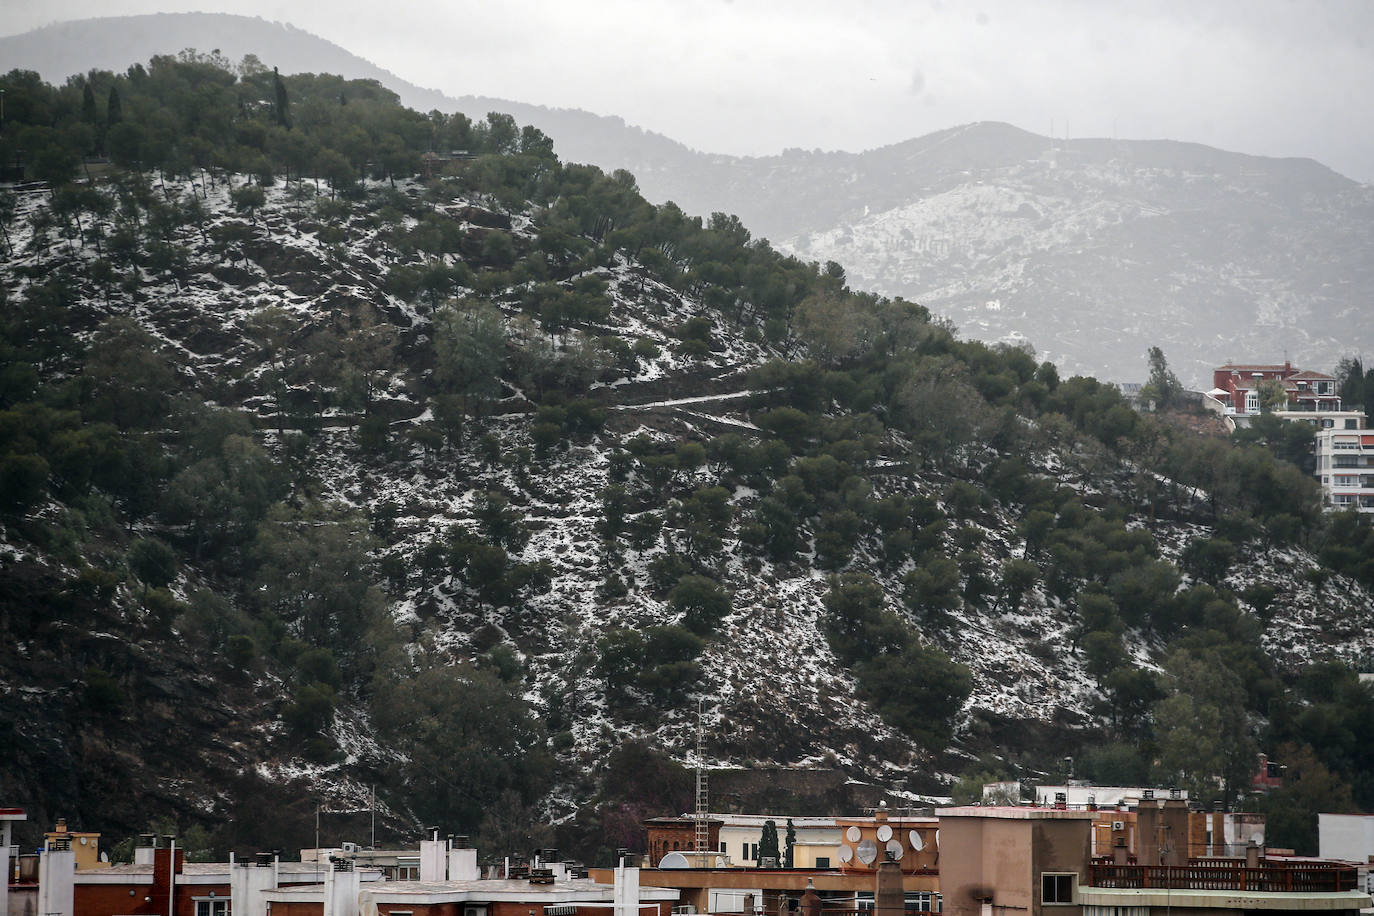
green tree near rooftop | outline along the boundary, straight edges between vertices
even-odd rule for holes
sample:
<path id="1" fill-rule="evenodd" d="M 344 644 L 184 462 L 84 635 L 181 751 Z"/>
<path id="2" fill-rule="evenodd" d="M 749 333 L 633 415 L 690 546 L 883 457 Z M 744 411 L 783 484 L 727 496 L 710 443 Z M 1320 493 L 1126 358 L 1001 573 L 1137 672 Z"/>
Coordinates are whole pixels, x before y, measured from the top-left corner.
<path id="1" fill-rule="evenodd" d="M 1147 383 L 1142 388 L 1140 394 L 1141 400 L 1153 400 L 1158 408 L 1177 407 L 1183 392 L 1183 387 L 1177 376 L 1173 373 L 1161 348 L 1153 345 L 1148 351 L 1148 360 L 1150 371 Z"/>
<path id="2" fill-rule="evenodd" d="M 761 866 L 765 859 L 771 859 L 776 862 L 780 857 L 779 838 L 775 821 L 769 819 L 764 823 L 758 851 L 758 862 Z"/>

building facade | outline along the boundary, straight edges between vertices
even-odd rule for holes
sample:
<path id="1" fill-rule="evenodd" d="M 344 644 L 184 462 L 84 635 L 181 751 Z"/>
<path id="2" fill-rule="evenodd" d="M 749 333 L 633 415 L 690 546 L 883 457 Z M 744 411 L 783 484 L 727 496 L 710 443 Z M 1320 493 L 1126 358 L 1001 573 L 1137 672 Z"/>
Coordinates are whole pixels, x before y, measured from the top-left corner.
<path id="1" fill-rule="evenodd" d="M 1266 859 L 1258 846 L 1250 847 L 1244 859 L 1189 858 L 1171 838 L 1186 828 L 1187 805 L 1178 800 L 1161 804 L 1143 799 L 1136 812 L 1142 838 L 1141 865 L 1128 862 L 1123 845 L 1110 857 L 1093 857 L 1090 850 L 1093 811 L 1022 807 L 976 807 L 941 809 L 941 885 L 947 916 L 987 916 L 1014 911 L 1035 916 L 1219 916 L 1223 914 L 1300 913 L 1354 915 L 1371 904 L 1369 896 L 1358 889 L 1356 870 L 1342 863 Z"/>
<path id="2" fill-rule="evenodd" d="M 1243 416 L 1261 413 L 1260 387 L 1267 382 L 1279 382 L 1286 393 L 1286 405 L 1280 410 L 1287 412 L 1309 414 L 1341 411 L 1341 400 L 1336 392 L 1336 380 L 1333 376 L 1316 371 L 1295 369 L 1289 361 L 1282 364 L 1227 364 L 1214 369 L 1213 388 L 1209 395 L 1222 402 L 1226 414 Z"/>
<path id="3" fill-rule="evenodd" d="M 1321 482 L 1324 506 L 1331 509 L 1374 513 L 1374 431 L 1357 428 L 1322 429 L 1315 434 L 1316 475 Z"/>

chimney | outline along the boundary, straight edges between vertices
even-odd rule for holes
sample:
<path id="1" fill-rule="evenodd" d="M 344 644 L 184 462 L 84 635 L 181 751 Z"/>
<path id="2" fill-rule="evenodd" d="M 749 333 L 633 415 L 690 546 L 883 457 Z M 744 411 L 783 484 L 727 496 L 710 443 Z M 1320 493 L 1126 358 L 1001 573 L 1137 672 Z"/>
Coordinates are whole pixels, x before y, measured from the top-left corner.
<path id="1" fill-rule="evenodd" d="M 263 893 L 277 889 L 277 873 L 273 853 L 256 853 L 252 864 L 232 864 L 230 877 L 231 911 L 235 916 L 266 916 L 267 908 Z"/>
<path id="2" fill-rule="evenodd" d="M 353 860 L 331 857 L 329 861 L 329 868 L 325 875 L 323 911 L 321 916 L 359 916 L 360 875 L 355 871 Z"/>
<path id="3" fill-rule="evenodd" d="M 465 881 L 478 880 L 480 876 L 477 860 L 477 850 L 468 845 L 468 839 L 465 835 L 457 838 L 459 845 L 448 850 L 448 879 L 454 881 Z"/>
<path id="4" fill-rule="evenodd" d="M 157 836 L 153 834 L 142 834 L 139 838 L 138 844 L 134 851 L 134 864 L 143 865 L 150 865 L 154 863 L 154 851 L 157 846 Z"/>
<path id="5" fill-rule="evenodd" d="M 1138 865 L 1160 865 L 1159 847 L 1161 827 L 1159 806 L 1153 799 L 1151 790 L 1145 790 L 1150 793 L 1148 798 L 1143 798 L 1137 809 L 1137 833 L 1136 850 Z"/>
<path id="6" fill-rule="evenodd" d="M 895 861 L 887 860 L 880 863 L 877 869 L 875 880 L 875 899 L 874 916 L 905 916 L 905 900 L 901 869 Z"/>
<path id="7" fill-rule="evenodd" d="M 640 868 L 621 865 L 616 866 L 614 874 L 613 903 L 613 916 L 639 916 L 640 878 Z"/>
<path id="8" fill-rule="evenodd" d="M 173 897 L 175 886 L 175 876 L 183 871 L 184 859 L 184 850 L 176 847 L 175 836 L 168 835 L 163 838 L 167 841 L 165 846 L 153 850 L 153 877 L 150 895 L 153 913 L 168 916 L 175 916 L 173 909 Z"/>
<path id="9" fill-rule="evenodd" d="M 1112 860 L 1114 865 L 1124 865 L 1128 864 L 1129 851 L 1124 837 L 1119 836 L 1115 838 L 1112 849 Z"/>
<path id="10" fill-rule="evenodd" d="M 39 861 L 38 913 L 44 916 L 74 916 L 74 890 L 75 854 L 71 848 L 70 837 L 48 839 Z"/>
<path id="11" fill-rule="evenodd" d="M 1252 841 L 1246 846 L 1246 868 L 1257 868 L 1260 866 L 1261 848 L 1256 842 Z"/>
<path id="12" fill-rule="evenodd" d="M 801 916 L 821 916 L 821 902 L 816 890 L 812 879 L 808 878 L 808 882 L 802 897 L 800 906 L 801 912 Z"/>
<path id="13" fill-rule="evenodd" d="M 420 871 L 419 880 L 423 882 L 440 882 L 446 880 L 447 852 L 447 843 L 438 837 L 439 827 L 429 827 L 430 838 L 420 841 Z"/>
<path id="14" fill-rule="evenodd" d="M 1182 800 L 1180 790 L 1171 788 L 1169 800 L 1162 806 L 1161 815 L 1163 832 L 1160 864 L 1177 867 L 1181 867 L 1187 864 L 1189 849 L 1189 813 L 1187 804 Z"/>

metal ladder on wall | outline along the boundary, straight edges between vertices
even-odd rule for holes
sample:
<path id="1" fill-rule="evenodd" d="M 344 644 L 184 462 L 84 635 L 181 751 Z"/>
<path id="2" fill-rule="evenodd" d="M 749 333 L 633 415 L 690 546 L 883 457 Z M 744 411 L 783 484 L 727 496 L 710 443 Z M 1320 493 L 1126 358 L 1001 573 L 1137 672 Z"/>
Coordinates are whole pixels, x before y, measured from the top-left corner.
<path id="1" fill-rule="evenodd" d="M 708 853 L 709 836 L 708 813 L 708 776 L 704 764 L 704 735 L 702 702 L 699 698 L 698 707 L 698 730 L 696 748 L 696 779 L 694 829 L 695 827 L 694 851 L 699 854 Z M 697 867 L 702 867 L 705 863 L 697 863 Z"/>

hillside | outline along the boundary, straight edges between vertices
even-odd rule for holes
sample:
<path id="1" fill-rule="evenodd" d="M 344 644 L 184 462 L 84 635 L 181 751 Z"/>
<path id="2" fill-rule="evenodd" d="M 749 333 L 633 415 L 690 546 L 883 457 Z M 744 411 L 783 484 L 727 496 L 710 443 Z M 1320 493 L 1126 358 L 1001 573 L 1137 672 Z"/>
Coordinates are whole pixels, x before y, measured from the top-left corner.
<path id="1" fill-rule="evenodd" d="M 21 765 L 3 773 L 0 792 L 27 802 L 40 822 L 64 812 L 111 830 L 138 831 L 152 814 L 210 827 L 220 848 L 242 848 L 275 830 L 302 835 L 315 800 L 357 810 L 375 782 L 390 830 L 436 821 L 520 849 L 534 820 L 559 823 L 564 847 L 598 859 L 641 813 L 681 807 L 673 763 L 690 762 L 701 700 L 711 765 L 825 769 L 910 801 L 946 796 L 955 778 L 989 769 L 1042 775 L 1070 752 L 1216 792 L 1215 775 L 1239 786 L 1260 743 L 1306 742 L 1364 794 L 1368 755 L 1308 716 L 1366 716 L 1351 664 L 1374 653 L 1369 522 L 1318 514 L 1311 481 L 1262 450 L 1199 437 L 1129 410 L 1112 387 L 1060 374 L 1020 349 L 962 341 L 920 305 L 853 291 L 839 272 L 779 255 L 732 219 L 697 220 L 645 202 L 628 176 L 559 163 L 543 136 L 502 122 L 432 124 L 363 86 L 296 76 L 284 81 L 301 138 L 321 144 L 315 161 L 280 160 L 270 73 L 238 82 L 205 60 L 157 63 L 142 82 L 109 77 L 131 118 L 149 116 L 168 87 L 215 84 L 201 110 L 232 113 L 183 125 L 156 168 L 19 191 L 6 206 L 0 485 L 4 528 L 0 718 Z M 419 149 L 389 146 L 416 124 L 468 130 L 476 156 L 429 184 L 415 180 Z M 1211 757 L 1198 750 L 1198 724 L 1222 717 L 1234 738 Z M 390 176 L 354 145 L 355 128 L 385 150 Z M 224 158 L 188 164 L 180 144 Z M 60 109 L 59 90 L 26 89 Z"/>
<path id="2" fill-rule="evenodd" d="M 1374 193 L 1312 161 L 1267 159 L 1182 142 L 1090 139 L 1052 140 L 1001 123 L 975 123 L 865 152 L 789 151 L 755 159 L 699 152 L 615 117 L 421 89 L 327 41 L 290 26 L 222 14 L 161 14 L 70 22 L 0 40 L 0 58 L 7 66 L 32 67 L 54 82 L 94 66 L 121 70 L 128 60 L 189 48 L 218 48 L 233 62 L 250 53 L 286 71 L 311 71 L 378 80 L 417 110 L 460 111 L 477 121 L 496 109 L 551 135 L 563 160 L 631 171 L 650 202 L 674 201 L 689 214 L 730 213 L 789 253 L 843 264 L 858 287 L 921 301 L 978 339 L 1028 341 L 1066 370 L 1118 381 L 1138 381 L 1146 348 L 1161 345 L 1189 385 L 1204 387 L 1211 368 L 1227 360 L 1281 360 L 1328 371 L 1340 356 L 1374 347 L 1359 317 L 1374 293 Z"/>

